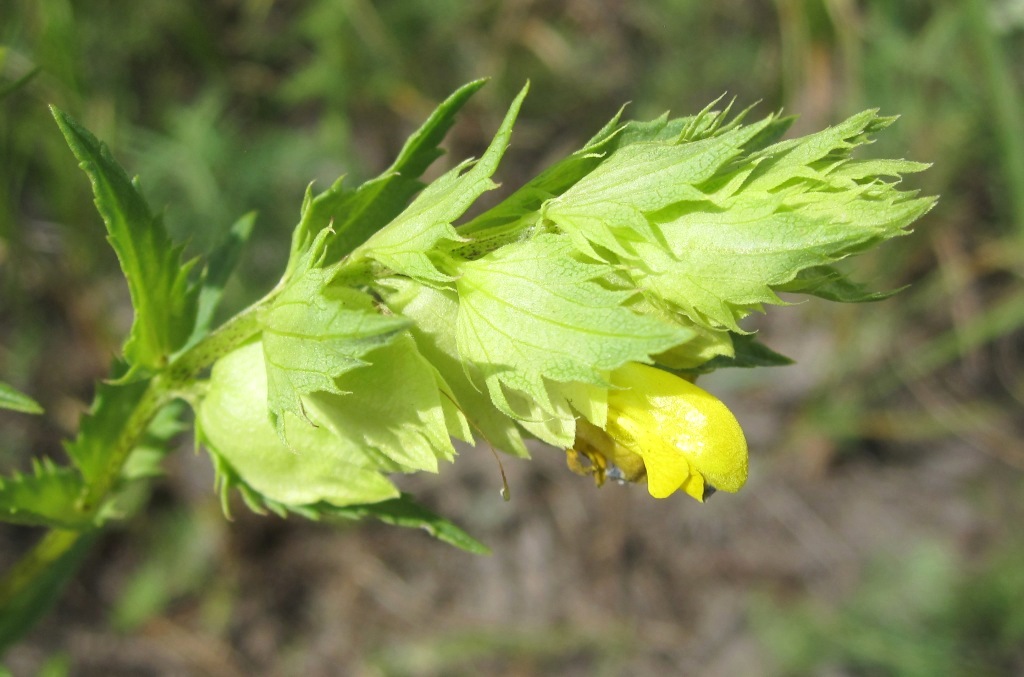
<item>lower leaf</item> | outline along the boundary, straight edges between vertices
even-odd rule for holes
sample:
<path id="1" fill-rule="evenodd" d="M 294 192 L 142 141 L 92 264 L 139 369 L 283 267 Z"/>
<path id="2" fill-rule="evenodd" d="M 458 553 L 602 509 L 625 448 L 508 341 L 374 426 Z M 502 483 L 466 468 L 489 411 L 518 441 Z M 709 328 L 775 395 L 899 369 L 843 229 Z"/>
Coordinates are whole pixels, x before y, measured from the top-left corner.
<path id="1" fill-rule="evenodd" d="M 267 417 L 267 388 L 262 345 L 256 342 L 247 345 L 221 359 L 212 370 L 209 393 L 198 410 L 197 431 L 202 442 L 251 488 L 268 499 L 291 506 L 313 505 L 321 502 L 337 506 L 374 502 L 397 497 L 400 493 L 356 445 L 335 435 L 325 426 L 315 427 L 293 417 L 286 422 L 289 447 L 282 442 Z"/>

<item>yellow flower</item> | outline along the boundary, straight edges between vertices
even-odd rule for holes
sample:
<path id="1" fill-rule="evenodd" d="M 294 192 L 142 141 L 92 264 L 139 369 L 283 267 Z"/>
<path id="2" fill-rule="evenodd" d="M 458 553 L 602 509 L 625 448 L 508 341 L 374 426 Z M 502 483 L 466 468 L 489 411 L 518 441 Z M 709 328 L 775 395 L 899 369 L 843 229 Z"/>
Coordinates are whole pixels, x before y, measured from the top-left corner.
<path id="1" fill-rule="evenodd" d="M 742 487 L 747 477 L 747 445 L 738 421 L 722 402 L 699 387 L 666 371 L 637 363 L 628 363 L 611 373 L 612 388 L 608 392 L 608 413 L 606 427 L 602 429 L 583 419 L 578 420 L 574 447 L 567 451 L 569 466 L 575 471 L 593 475 L 599 486 L 608 474 L 633 482 L 647 479 L 649 493 L 656 498 L 665 498 L 680 489 L 701 502 L 715 489 L 734 493 Z M 590 460 L 590 467 L 583 468 L 580 456 Z M 612 474 L 609 465 L 619 469 Z"/>

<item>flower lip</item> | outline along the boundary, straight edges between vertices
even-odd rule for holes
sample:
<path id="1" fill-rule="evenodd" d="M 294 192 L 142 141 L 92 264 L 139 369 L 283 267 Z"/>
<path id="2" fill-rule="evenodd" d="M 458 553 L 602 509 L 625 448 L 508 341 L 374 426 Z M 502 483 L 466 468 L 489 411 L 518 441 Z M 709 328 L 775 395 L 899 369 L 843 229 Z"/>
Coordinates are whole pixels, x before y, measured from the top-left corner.
<path id="1" fill-rule="evenodd" d="M 575 471 L 593 475 L 599 485 L 608 477 L 634 482 L 646 480 L 650 494 L 657 498 L 667 497 L 680 489 L 701 502 L 718 490 L 735 492 L 744 485 L 747 475 L 747 445 L 739 424 L 725 405 L 714 396 L 686 380 L 660 369 L 636 363 L 628 363 L 611 373 L 612 388 L 608 393 L 608 414 L 604 429 L 582 419 L 577 422 L 576 444 L 570 451 L 570 465 Z M 578 461 L 581 455 L 591 462 L 586 468 Z"/>

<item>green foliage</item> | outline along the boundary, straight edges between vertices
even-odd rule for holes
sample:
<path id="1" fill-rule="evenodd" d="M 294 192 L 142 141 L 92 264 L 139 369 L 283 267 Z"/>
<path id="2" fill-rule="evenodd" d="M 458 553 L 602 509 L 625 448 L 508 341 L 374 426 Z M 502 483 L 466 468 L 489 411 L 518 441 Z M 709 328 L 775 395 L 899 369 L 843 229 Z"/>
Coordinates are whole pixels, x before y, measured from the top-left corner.
<path id="1" fill-rule="evenodd" d="M 328 190 L 312 199 L 308 197 L 302 211 L 302 218 L 293 238 L 291 261 L 298 261 L 301 255 L 323 229 L 329 227 L 335 232 L 327 244 L 323 264 L 336 263 L 400 214 L 413 195 L 424 187 L 418 179 L 431 164 L 444 154 L 438 145 L 454 123 L 456 115 L 469 98 L 485 84 L 483 79 L 465 85 L 448 97 L 407 141 L 392 165 L 377 178 L 366 182 L 354 190 L 344 189 L 341 178 Z"/>
<path id="2" fill-rule="evenodd" d="M 508 145 L 514 123 L 528 88 L 524 87 L 512 104 L 496 135 L 480 160 L 474 163 L 467 161 L 452 169 L 429 185 L 386 229 L 377 232 L 353 252 L 349 265 L 356 264 L 366 257 L 372 259 L 393 271 L 418 281 L 442 285 L 451 279 L 432 258 L 440 243 L 460 240 L 452 225 L 485 191 L 493 189 L 496 185 L 490 178 L 495 171 Z"/>
<path id="3" fill-rule="evenodd" d="M 87 528 L 92 523 L 88 515 L 83 515 L 76 504 L 84 485 L 80 474 L 72 468 L 59 468 L 48 459 L 34 460 L 32 473 L 28 474 L 15 473 L 11 478 L 0 478 L 0 518 L 6 521 L 22 524 L 77 529 Z"/>
<path id="4" fill-rule="evenodd" d="M 605 289 L 598 280 L 612 276 L 611 267 L 587 262 L 573 251 L 571 241 L 553 234 L 543 234 L 524 242 L 507 245 L 489 256 L 462 264 L 456 287 L 460 303 L 456 332 L 458 350 L 463 359 L 476 365 L 485 378 L 493 402 L 506 414 L 517 417 L 504 395 L 505 388 L 518 392 L 535 402 L 549 415 L 559 410 L 569 411 L 565 402 L 552 403 L 547 384 L 579 383 L 596 386 L 608 385 L 603 374 L 629 361 L 646 361 L 650 356 L 686 341 L 692 334 L 658 319 L 634 313 L 624 305 L 636 291 Z"/>
<path id="5" fill-rule="evenodd" d="M 214 455 L 219 484 L 223 491 L 244 484 L 246 498 L 255 497 L 251 505 L 311 506 L 322 502 L 329 504 L 371 503 L 399 496 L 398 492 L 388 480 L 375 471 L 374 459 L 367 458 L 358 445 L 346 444 L 347 439 L 335 440 L 331 430 L 322 425 L 312 426 L 296 418 L 283 420 L 284 430 L 291 449 L 279 438 L 266 415 L 268 373 L 260 368 L 264 362 L 263 351 L 259 343 L 253 343 L 231 353 L 215 365 L 210 379 L 210 390 L 197 417 L 197 430 L 201 439 Z"/>
<path id="6" fill-rule="evenodd" d="M 10 572 L 0 589 L 0 611 L 0 654 L 21 637 L 48 611 L 77 570 L 95 540 L 96 531 L 76 531 L 52 530 L 45 536 L 28 558 L 23 560 Z"/>
<path id="7" fill-rule="evenodd" d="M 488 443 L 518 457 L 529 456 L 519 428 L 514 421 L 493 405 L 486 388 L 479 388 L 480 372 L 474 365 L 463 362 L 456 344 L 456 333 L 450 329 L 458 323 L 459 311 L 458 296 L 452 291 L 438 290 L 407 280 L 391 278 L 383 281 L 387 287 L 386 302 L 388 307 L 414 321 L 409 330 L 416 343 L 417 349 L 437 371 L 442 381 L 450 390 L 452 402 L 458 402 L 460 412 L 471 425 Z M 466 440 L 470 436 L 455 435 Z"/>
<path id="8" fill-rule="evenodd" d="M 101 143 L 88 131 L 59 109 L 53 108 L 53 114 L 72 151 L 92 183 L 97 208 L 106 224 L 109 240 L 119 259 L 131 293 L 135 319 L 124 349 L 125 358 L 134 367 L 157 369 L 164 367 L 170 355 L 182 346 L 193 330 L 199 287 L 189 282 L 188 275 L 196 260 L 181 264 L 183 247 L 172 244 L 160 220 L 151 213 L 139 189 Z"/>
<path id="9" fill-rule="evenodd" d="M 717 355 L 698 366 L 687 370 L 696 373 L 705 373 L 720 368 L 730 367 L 745 368 L 776 366 L 783 366 L 794 363 L 792 359 L 780 354 L 756 340 L 753 334 L 732 334 L 730 338 L 732 350 L 732 354 L 727 356 Z"/>
<path id="10" fill-rule="evenodd" d="M 581 149 L 457 231 L 452 224 L 487 189 L 509 139 L 525 90 L 514 101 L 480 162 L 459 164 L 428 186 L 402 211 L 343 258 L 334 258 L 350 224 L 335 232 L 329 218 L 341 184 L 315 199 L 308 196 L 283 282 L 257 308 L 259 339 L 219 360 L 198 411 L 201 435 L 215 456 L 222 489 L 239 488 L 251 506 L 316 516 L 324 505 L 344 506 L 388 499 L 398 491 L 377 474 L 437 469 L 437 460 L 454 458 L 450 437 L 472 440 L 472 427 L 505 451 L 523 456 L 522 430 L 554 445 L 572 447 L 578 415 L 603 426 L 610 372 L 630 362 L 655 362 L 700 373 L 718 366 L 762 366 L 787 363 L 785 358 L 743 336 L 737 320 L 777 298 L 774 290 L 814 292 L 844 300 L 865 300 L 867 294 L 827 264 L 899 234 L 933 204 L 882 180 L 898 171 L 920 171 L 919 163 L 852 160 L 850 152 L 893 121 L 868 111 L 824 132 L 789 141 L 774 141 L 789 123 L 771 116 L 751 125 L 709 108 L 694 117 L 623 123 L 617 116 Z M 420 172 L 436 154 L 434 132 L 478 86 L 474 83 L 447 100 L 410 143 L 430 151 L 412 167 Z M 380 177 L 351 192 L 378 208 L 398 212 L 374 186 Z M 278 440 L 268 435 L 263 410 L 264 392 Z"/>
<path id="11" fill-rule="evenodd" d="M 385 523 L 397 526 L 423 529 L 432 536 L 444 542 L 474 554 L 490 554 L 490 549 L 447 520 L 438 516 L 417 503 L 408 495 L 403 493 L 398 498 L 390 499 L 369 505 L 351 505 L 339 508 L 330 508 L 324 511 L 326 515 L 342 519 L 361 519 L 369 517 Z"/>
<path id="12" fill-rule="evenodd" d="M 87 483 L 94 483 L 110 466 L 125 424 L 148 386 L 143 380 L 129 383 L 99 383 L 90 411 L 81 419 L 78 434 L 74 439 L 66 442 L 64 446 L 66 452 Z"/>
<path id="13" fill-rule="evenodd" d="M 922 544 L 896 559 L 886 558 L 873 563 L 857 589 L 834 610 L 818 604 L 783 605 L 764 601 L 754 615 L 756 632 L 776 660 L 780 674 L 817 674 L 824 666 L 859 673 L 914 677 L 938 674 L 957 675 L 1000 675 L 1016 673 L 1024 660 L 1020 648 L 1024 639 L 1024 614 L 1011 602 L 1024 593 L 1024 577 L 1020 573 L 1018 546 L 1005 547 L 980 566 L 957 562 L 952 552 L 936 544 Z"/>
<path id="14" fill-rule="evenodd" d="M 179 420 L 183 409 L 176 403 L 154 410 L 151 417 L 132 416 L 130 410 L 145 401 L 146 382 L 137 381 L 132 383 L 100 384 L 90 412 L 82 418 L 78 436 L 64 446 L 77 468 L 58 466 L 48 459 L 34 460 L 31 474 L 14 473 L 12 477 L 0 478 L 0 512 L 5 521 L 21 524 L 50 527 L 49 531 L 29 554 L 0 581 L 0 651 L 23 635 L 50 607 L 88 552 L 100 525 L 133 513 L 138 509 L 148 481 L 160 473 L 160 461 L 167 452 L 170 439 L 183 430 Z M 124 365 L 115 365 L 114 375 L 124 374 Z"/>
<path id="15" fill-rule="evenodd" d="M 255 224 L 256 216 L 255 212 L 250 212 L 237 220 L 232 226 L 223 242 L 210 254 L 208 264 L 205 269 L 197 301 L 196 318 L 194 329 L 184 348 L 189 348 L 210 332 L 213 326 L 216 311 L 222 297 L 224 290 L 242 255 L 244 249 L 251 236 Z"/>
<path id="16" fill-rule="evenodd" d="M 283 430 L 285 413 L 306 419 L 300 396 L 320 392 L 345 393 L 333 381 L 342 374 L 366 363 L 362 358 L 365 353 L 388 342 L 409 325 L 405 318 L 384 316 L 375 311 L 372 298 L 364 292 L 349 288 L 327 287 L 328 273 L 317 267 L 304 273 L 276 298 L 261 319 L 271 416 L 279 433 Z"/>
<path id="17" fill-rule="evenodd" d="M 857 288 L 826 264 L 898 235 L 933 203 L 899 191 L 879 175 L 923 169 L 920 164 L 852 161 L 849 151 L 892 122 L 869 111 L 837 127 L 800 139 L 770 143 L 787 124 L 771 117 L 749 126 L 710 110 L 690 118 L 629 124 L 614 118 L 586 147 L 457 231 L 452 223 L 490 186 L 525 92 L 521 91 L 479 163 L 459 165 L 434 181 L 407 207 L 344 258 L 332 261 L 331 246 L 344 235 L 327 223 L 308 244 L 314 222 L 323 224 L 338 187 L 318 199 L 307 198 L 286 276 L 258 310 L 260 340 L 219 361 L 199 413 L 203 437 L 216 456 L 222 489 L 238 486 L 251 504 L 314 515 L 321 504 L 342 506 L 382 499 L 396 491 L 374 473 L 436 470 L 436 460 L 455 457 L 449 436 L 472 439 L 471 427 L 508 443 L 510 453 L 523 454 L 516 426 L 557 446 L 572 447 L 578 415 L 603 426 L 609 373 L 631 362 L 655 362 L 665 354 L 666 366 L 706 372 L 715 367 L 785 364 L 785 359 L 751 340 L 742 340 L 737 322 L 809 268 L 797 289 L 858 301 Z M 277 441 L 265 435 L 261 405 L 264 390 Z M 454 108 L 450 98 L 431 120 L 443 120 Z M 364 185 L 351 195 L 377 196 Z M 490 401 L 477 393 L 484 384 Z"/>
<path id="18" fill-rule="evenodd" d="M 806 293 L 835 302 L 856 303 L 884 300 L 901 290 L 896 290 L 885 292 L 875 292 L 868 290 L 866 286 L 851 281 L 833 266 L 814 266 L 802 270 L 790 281 L 778 287 L 782 291 L 800 293 Z"/>
<path id="19" fill-rule="evenodd" d="M 0 408 L 31 414 L 39 414 L 43 412 L 43 408 L 34 400 L 30 397 L 22 393 L 5 383 L 0 382 Z"/>
<path id="20" fill-rule="evenodd" d="M 220 240 L 236 215 L 257 207 L 261 218 L 249 253 L 225 293 L 224 306 L 232 311 L 248 303 L 277 276 L 290 250 L 282 244 L 303 188 L 314 175 L 320 188 L 344 172 L 346 191 L 387 164 L 403 135 L 429 112 L 429 102 L 456 85 L 489 72 L 495 79 L 475 100 L 449 149 L 478 155 L 505 104 L 527 77 L 533 90 L 500 180 L 513 189 L 542 152 L 546 160 L 601 123 L 621 100 L 632 99 L 630 114 L 643 118 L 659 114 L 665 104 L 692 111 L 724 90 L 744 101 L 764 98 L 763 109 L 800 112 L 802 134 L 869 106 L 903 115 L 867 152 L 875 157 L 913 157 L 937 163 L 912 183 L 944 198 L 921 233 L 839 266 L 809 268 L 775 290 L 854 300 L 913 284 L 898 300 L 866 309 L 811 303 L 784 311 L 782 323 L 758 324 L 785 353 L 794 350 L 777 336 L 806 331 L 818 369 L 781 384 L 782 373 L 729 375 L 761 393 L 758 416 L 810 423 L 821 442 L 872 438 L 872 447 L 902 455 L 907 438 L 942 444 L 952 437 L 1013 459 L 1022 383 L 1008 356 L 1024 322 L 1020 289 L 1020 186 L 1020 100 L 1021 22 L 1018 2 L 880 2 L 695 3 L 677 0 L 624 4 L 611 14 L 595 3 L 569 3 L 567 12 L 543 3 L 335 3 L 214 3 L 166 0 L 138 4 L 44 0 L 1 4 L 0 109 L 0 338 L 3 375 L 47 404 L 48 417 L 21 418 L 3 432 L 5 467 L 30 468 L 25 456 L 65 424 L 68 396 L 89 392 L 89 355 L 110 355 L 108 336 L 122 325 L 105 302 L 111 258 L 103 248 L 103 230 L 89 221 L 88 189 L 41 106 L 53 102 L 88 124 L 145 183 L 146 197 L 174 237 L 199 253 Z M 410 319 L 418 350 L 438 370 L 475 431 L 502 449 L 525 455 L 522 426 L 495 409 L 480 373 L 461 363 L 453 334 L 459 306 L 456 293 L 391 278 L 384 306 Z M 735 332 L 708 332 L 693 324 L 694 339 L 654 357 L 662 365 L 699 374 L 729 365 L 763 364 L 763 344 Z M 518 238 L 517 218 L 536 224 L 541 205 L 585 175 L 570 172 L 545 183 L 518 205 L 457 227 L 465 238 L 479 225 L 490 237 L 450 245 L 470 260 Z M 74 318 L 76 341 L 69 355 L 54 314 Z M 598 150 L 565 160 L 594 169 L 604 158 Z M 77 366 L 54 379 L 55 356 L 67 354 Z M 638 637 L 631 651 L 661 654 L 660 643 Z M 845 276 L 819 287 L 837 269 L 871 286 L 852 290 Z M 411 645 L 412 665 L 442 640 Z M 333 219 L 336 231 L 348 207 L 326 215 L 309 240 Z M 681 319 L 639 297 L 631 307 Z M 188 346 L 198 343 L 212 325 L 198 320 Z M 607 153 L 627 134 L 624 130 L 605 138 Z M 771 473 L 771 453 L 758 458 L 762 473 Z M 229 270 L 207 260 L 209 275 Z M 814 388 L 796 404 L 794 389 Z M 510 232 L 489 228 L 502 217 Z M 923 398 L 902 396 L 906 384 Z"/>
<path id="21" fill-rule="evenodd" d="M 136 317 L 124 350 L 128 365 L 97 390 L 93 407 L 66 448 L 74 469 L 45 463 L 0 485 L 0 508 L 9 521 L 84 531 L 137 509 L 170 437 L 181 430 L 175 397 L 196 409 L 196 435 L 212 456 L 225 513 L 234 489 L 254 511 L 321 519 L 373 517 L 390 524 L 419 527 L 461 548 L 480 553 L 484 546 L 397 490 L 388 474 L 429 471 L 457 456 L 452 438 L 474 442 L 474 431 L 502 451 L 525 457 L 524 434 L 567 449 L 579 445 L 576 420 L 606 428 L 613 372 L 640 362 L 697 373 L 723 366 L 769 366 L 788 361 L 743 333 L 739 321 L 786 290 L 853 302 L 876 298 L 828 265 L 899 234 L 933 204 L 883 179 L 924 168 L 912 162 L 853 160 L 850 152 L 892 121 L 868 110 L 829 130 L 794 140 L 776 141 L 791 121 L 771 116 L 751 125 L 709 107 L 694 117 L 623 123 L 618 115 L 582 148 L 460 228 L 455 225 L 493 182 L 528 88 L 520 90 L 480 160 L 460 163 L 424 187 L 420 182 L 455 114 L 482 83 L 473 81 L 448 98 L 412 137 L 388 172 L 350 191 L 339 181 L 316 198 L 308 189 L 284 274 L 265 298 L 213 330 L 215 308 L 254 223 L 251 215 L 238 220 L 197 279 L 189 279 L 199 260 L 187 261 L 104 145 L 66 114 L 53 110 L 59 126 L 93 185 L 96 203 L 128 282 Z M 666 441 L 665 473 L 685 480 L 689 466 Z M 738 431 L 732 452 L 746 475 L 746 444 Z M 0 603 L 16 598 L 24 584 L 12 584 Z M 729 416 L 728 410 L 712 396 L 685 383 Z M 711 438 L 687 443 L 712 454 Z M 667 406 L 642 397 L 643 406 Z M 661 439 L 654 430 L 639 439 Z"/>
<path id="22" fill-rule="evenodd" d="M 920 163 L 849 163 L 849 150 L 865 141 L 865 135 L 891 122 L 868 111 L 825 131 L 796 140 L 782 142 L 743 157 L 743 146 L 771 122 L 771 118 L 698 141 L 636 144 L 615 155 L 545 208 L 544 215 L 576 238 L 578 247 L 608 261 L 629 263 L 636 284 L 708 329 L 740 331 L 738 321 L 764 304 L 778 302 L 774 289 L 791 281 L 801 270 L 826 264 L 896 235 L 933 205 L 932 199 L 917 198 L 879 180 L 881 176 L 922 170 Z M 806 277 L 802 291 L 814 291 Z"/>

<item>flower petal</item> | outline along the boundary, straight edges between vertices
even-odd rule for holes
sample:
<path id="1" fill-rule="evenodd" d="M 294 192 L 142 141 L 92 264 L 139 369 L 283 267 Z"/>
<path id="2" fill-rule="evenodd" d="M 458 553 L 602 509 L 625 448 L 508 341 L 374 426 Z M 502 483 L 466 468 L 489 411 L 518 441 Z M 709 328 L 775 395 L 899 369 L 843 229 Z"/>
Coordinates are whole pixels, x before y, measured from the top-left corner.
<path id="1" fill-rule="evenodd" d="M 680 488 L 698 500 L 703 500 L 706 484 L 727 492 L 736 492 L 747 479 L 747 445 L 738 421 L 721 401 L 697 386 L 668 372 L 637 363 L 629 363 L 612 372 L 612 384 L 617 388 L 609 392 L 608 434 L 620 444 L 642 457 L 647 471 L 649 492 L 656 498 L 667 497 Z"/>

